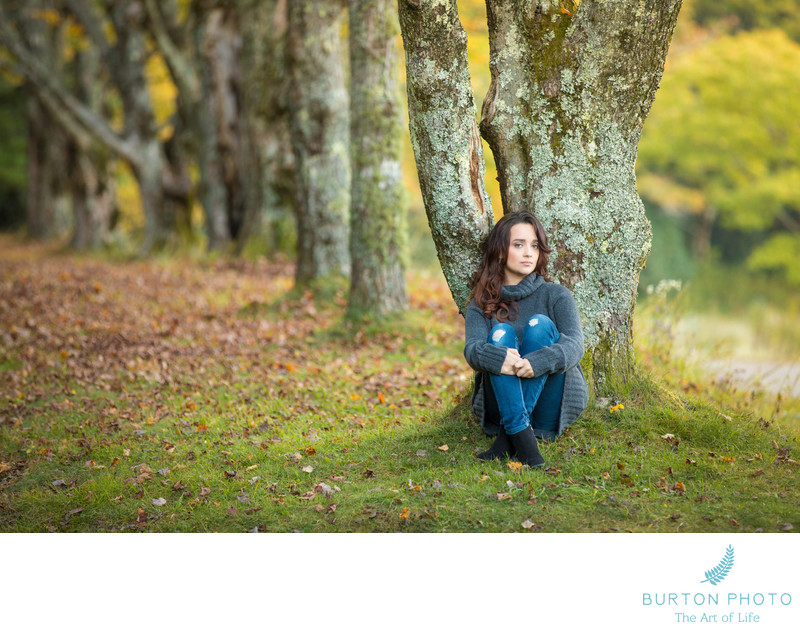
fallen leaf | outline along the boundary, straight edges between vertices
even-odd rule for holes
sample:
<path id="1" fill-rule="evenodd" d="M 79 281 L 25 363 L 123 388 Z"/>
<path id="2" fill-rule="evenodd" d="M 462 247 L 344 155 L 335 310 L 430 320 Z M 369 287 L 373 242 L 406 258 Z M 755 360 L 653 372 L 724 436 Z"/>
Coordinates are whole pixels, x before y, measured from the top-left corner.
<path id="1" fill-rule="evenodd" d="M 449 446 L 446 444 L 437 447 L 438 450 L 443 451 L 447 451 L 449 450 Z"/>
<path id="2" fill-rule="evenodd" d="M 170 469 L 168 468 L 163 468 L 158 470 L 158 474 L 162 475 L 163 476 L 168 476 L 170 473 Z"/>
<path id="3" fill-rule="evenodd" d="M 789 531 L 793 529 L 793 525 L 792 524 L 787 522 L 788 523 L 784 523 L 780 524 L 780 529 L 785 532 Z"/>
<path id="4" fill-rule="evenodd" d="M 739 522 L 734 518 L 730 518 L 729 521 L 732 525 L 737 527 L 740 526 Z"/>
<path id="5" fill-rule="evenodd" d="M 226 512 L 230 516 L 238 516 L 238 510 L 237 508 L 233 506 L 229 506 Z"/>
<path id="6" fill-rule="evenodd" d="M 496 496 L 498 500 L 507 500 L 511 499 L 511 495 L 507 493 L 502 493 L 498 492 Z"/>
<path id="7" fill-rule="evenodd" d="M 152 504 L 156 506 L 164 506 L 167 502 L 166 498 L 161 497 L 160 498 L 154 499 L 152 500 Z"/>
<path id="8" fill-rule="evenodd" d="M 307 456 L 312 456 L 316 455 L 316 452 L 315 447 L 311 446 L 305 448 L 305 452 Z"/>
<path id="9" fill-rule="evenodd" d="M 667 433 L 663 435 L 662 434 L 661 438 L 667 440 L 671 440 L 675 438 L 675 436 L 674 435 L 670 433 Z"/>
<path id="10" fill-rule="evenodd" d="M 4 462 L 0 462 L 0 473 L 2 473 L 8 471 L 12 469 L 12 465 L 9 463 Z"/>
<path id="11" fill-rule="evenodd" d="M 206 487 L 201 487 L 200 494 L 202 496 L 204 496 L 210 494 L 211 490 L 210 488 Z"/>
<path id="12" fill-rule="evenodd" d="M 523 528 L 528 529 L 532 528 L 535 524 L 529 520 L 525 520 L 521 525 Z"/>
<path id="13" fill-rule="evenodd" d="M 302 468 L 302 471 L 307 473 L 311 473 L 315 470 L 314 469 L 312 466 L 307 466 Z"/>
<path id="14" fill-rule="evenodd" d="M 674 490 L 676 492 L 681 495 L 685 494 L 686 488 L 684 483 L 680 481 L 676 481 L 675 484 L 670 487 L 670 490 Z"/>
<path id="15" fill-rule="evenodd" d="M 422 449 L 420 449 L 416 451 L 416 455 L 420 457 L 424 457 L 427 455 L 427 451 Z"/>
<path id="16" fill-rule="evenodd" d="M 318 493 L 322 493 L 326 497 L 333 495 L 335 492 L 335 490 L 325 483 L 319 483 L 314 487 L 314 491 Z"/>
<path id="17" fill-rule="evenodd" d="M 246 469 L 246 471 L 250 471 L 255 469 L 258 468 L 259 465 L 257 464 L 253 464 L 255 465 L 248 466 Z"/>
<path id="18" fill-rule="evenodd" d="M 508 461 L 507 466 L 510 470 L 515 471 L 521 470 L 523 467 L 522 463 L 515 461 Z"/>
<path id="19" fill-rule="evenodd" d="M 405 507 L 401 513 L 399 513 L 399 519 L 402 520 L 408 520 L 409 516 L 409 511 L 408 507 Z"/>

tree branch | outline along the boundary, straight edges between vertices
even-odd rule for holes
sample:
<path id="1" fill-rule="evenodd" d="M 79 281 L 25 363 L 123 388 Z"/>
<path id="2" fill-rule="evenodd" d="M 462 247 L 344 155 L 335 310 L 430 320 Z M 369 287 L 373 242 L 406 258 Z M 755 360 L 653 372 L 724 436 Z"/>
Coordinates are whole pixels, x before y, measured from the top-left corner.
<path id="1" fill-rule="evenodd" d="M 113 73 L 117 65 L 116 56 L 116 50 L 110 45 L 103 29 L 102 21 L 95 12 L 85 0 L 63 0 L 68 9 L 83 27 L 94 45 L 98 48 L 102 57 L 111 68 Z"/>
<path id="2" fill-rule="evenodd" d="M 139 157 L 130 144 L 117 134 L 105 120 L 68 92 L 34 54 L 25 47 L 14 32 L 8 26 L 8 21 L 4 10 L 0 6 L 0 40 L 17 59 L 17 67 L 22 74 L 36 89 L 43 102 L 47 104 L 54 112 L 58 111 L 59 122 L 66 121 L 69 116 L 69 126 L 65 128 L 79 139 L 81 135 L 75 127 L 80 126 L 101 143 L 130 163 L 135 164 L 139 161 Z"/>
<path id="3" fill-rule="evenodd" d="M 159 9 L 156 4 L 155 0 L 145 0 L 145 6 L 153 36 L 168 65 L 175 80 L 179 85 L 181 89 L 191 100 L 196 102 L 200 97 L 200 80 L 193 66 L 177 46 L 169 34 L 167 26 Z"/>

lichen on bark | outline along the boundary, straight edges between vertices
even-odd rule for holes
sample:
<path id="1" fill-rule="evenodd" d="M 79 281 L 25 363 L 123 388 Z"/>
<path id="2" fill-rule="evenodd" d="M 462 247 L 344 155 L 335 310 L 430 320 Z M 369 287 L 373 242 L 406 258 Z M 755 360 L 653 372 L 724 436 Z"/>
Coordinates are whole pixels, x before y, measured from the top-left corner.
<path id="1" fill-rule="evenodd" d="M 349 274 L 348 230 L 350 191 L 348 96 L 345 83 L 344 57 L 341 34 L 345 15 L 343 0 L 319 3 L 308 0 L 289 1 L 289 29 L 288 40 L 291 102 L 290 111 L 291 136 L 296 168 L 295 209 L 297 220 L 297 259 L 296 282 L 302 285 L 329 275 Z"/>
<path id="2" fill-rule="evenodd" d="M 442 268 L 456 303 L 463 313 L 470 292 L 469 283 L 479 261 L 479 247 L 494 222 L 491 203 L 484 186 L 484 165 L 475 119 L 475 108 L 470 82 L 467 53 L 467 36 L 459 20 L 456 0 L 433 0 L 429 1 L 399 0 L 399 10 L 406 60 L 410 129 L 422 194 L 433 238 Z"/>
<path id="3" fill-rule="evenodd" d="M 543 221 L 553 246 L 552 269 L 557 280 L 572 289 L 581 312 L 595 389 L 602 391 L 625 376 L 632 366 L 631 322 L 638 277 L 650 248 L 650 229 L 635 184 L 634 163 L 642 126 L 657 89 L 681 0 L 620 0 L 609 2 L 585 0 L 566 13 L 556 0 L 487 0 L 492 84 L 481 109 L 481 132 L 495 155 L 504 213 L 530 209 Z M 462 279 L 446 267 L 456 255 L 470 270 L 468 243 L 455 229 L 437 240 L 436 231 L 447 232 L 449 218 L 456 217 L 461 225 L 470 223 L 461 213 L 479 213 L 474 206 L 460 205 L 458 179 L 441 165 L 444 126 L 451 125 L 456 114 L 466 116 L 457 106 L 469 84 L 466 61 L 461 61 L 456 43 L 462 34 L 453 2 L 412 3 L 399 1 L 407 59 L 411 128 L 425 203 L 447 279 L 456 296 Z M 469 151 L 458 145 L 452 163 L 458 164 Z M 468 125 L 463 117 L 457 130 L 463 131 Z M 438 210 L 448 204 L 453 211 Z"/>
<path id="4" fill-rule="evenodd" d="M 401 156 L 402 151 L 401 136 L 402 127 L 398 80 L 396 71 L 398 22 L 395 0 L 349 0 L 350 40 L 351 108 L 350 160 L 352 168 L 350 250 L 352 265 L 348 317 L 355 320 L 365 315 L 380 316 L 405 310 L 407 301 L 403 259 L 405 243 L 405 194 L 402 179 Z"/>

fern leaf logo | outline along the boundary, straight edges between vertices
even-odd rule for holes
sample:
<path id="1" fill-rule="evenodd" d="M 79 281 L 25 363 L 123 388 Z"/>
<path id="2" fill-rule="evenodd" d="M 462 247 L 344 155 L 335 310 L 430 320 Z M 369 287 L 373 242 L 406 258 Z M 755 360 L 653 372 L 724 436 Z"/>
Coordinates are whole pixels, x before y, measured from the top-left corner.
<path id="1" fill-rule="evenodd" d="M 733 566 L 734 562 L 734 549 L 729 545 L 727 548 L 724 556 L 720 563 L 712 569 L 705 572 L 705 579 L 700 582 L 709 582 L 713 585 L 716 585 L 725 578 Z"/>

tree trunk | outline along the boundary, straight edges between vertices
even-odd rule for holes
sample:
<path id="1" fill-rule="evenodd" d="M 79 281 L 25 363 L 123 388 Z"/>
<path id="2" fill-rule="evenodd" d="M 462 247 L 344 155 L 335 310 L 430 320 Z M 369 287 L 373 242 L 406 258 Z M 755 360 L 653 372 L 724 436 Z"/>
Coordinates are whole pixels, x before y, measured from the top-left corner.
<path id="1" fill-rule="evenodd" d="M 204 45 L 202 51 L 211 79 L 210 94 L 215 120 L 221 175 L 225 190 L 225 202 L 227 229 L 231 238 L 236 239 L 241 231 L 245 213 L 245 197 L 240 142 L 243 129 L 241 120 L 241 86 L 240 61 L 242 42 L 236 14 L 232 6 L 222 3 L 224 5 L 210 12 L 206 20 Z"/>
<path id="2" fill-rule="evenodd" d="M 167 232 L 174 233 L 174 225 L 163 215 L 173 199 L 187 200 L 184 178 L 176 177 L 168 167 L 163 142 L 158 138 L 159 129 L 154 116 L 146 73 L 146 61 L 151 53 L 144 28 L 144 11 L 140 1 L 112 0 L 102 3 L 86 3 L 79 0 L 63 0 L 69 10 L 81 24 L 92 45 L 97 47 L 117 89 L 124 115 L 123 131 L 117 131 L 108 120 L 72 94 L 62 83 L 59 72 L 31 46 L 26 31 L 31 24 L 42 23 L 38 5 L 13 5 L 9 10 L 16 20 L 10 20 L 4 5 L 0 3 L 0 39 L 8 48 L 18 63 L 17 69 L 24 75 L 55 121 L 82 146 L 87 147 L 96 141 L 128 163 L 138 179 L 147 224 L 142 253 L 147 253 L 157 243 L 163 243 Z M 113 24 L 115 37 L 112 45 L 106 36 L 107 20 Z M 68 22 L 61 20 L 58 27 L 65 28 Z"/>
<path id="3" fill-rule="evenodd" d="M 245 175 L 247 203 L 243 230 L 239 240 L 240 248 L 248 238 L 257 232 L 264 237 L 266 252 L 284 249 L 294 228 L 295 173 L 289 126 L 289 79 L 287 59 L 288 0 L 249 0 L 243 5 L 240 20 L 243 39 L 242 70 L 243 131 L 241 149 Z"/>
<path id="4" fill-rule="evenodd" d="M 629 0 L 610 3 L 586 2 L 574 7 L 571 15 L 560 10 L 560 5 L 542 1 L 488 0 L 487 5 L 492 83 L 482 109 L 481 129 L 496 157 L 505 212 L 528 208 L 543 222 L 554 248 L 552 268 L 558 281 L 573 290 L 583 320 L 586 343 L 591 352 L 591 368 L 597 390 L 604 391 L 632 368 L 632 320 L 639 275 L 649 252 L 652 234 L 635 184 L 634 165 L 643 123 L 650 108 L 662 74 L 668 46 L 681 4 L 680 0 Z"/>
<path id="5" fill-rule="evenodd" d="M 319 3 L 312 0 L 293 0 L 288 3 L 289 27 L 288 43 L 292 101 L 290 112 L 292 142 L 296 167 L 297 264 L 296 282 L 301 285 L 331 274 L 349 274 L 349 263 L 347 234 L 350 191 L 348 98 L 345 85 L 341 31 L 344 17 L 344 2 L 340 0 Z"/>
<path id="6" fill-rule="evenodd" d="M 696 259 L 702 262 L 708 261 L 711 251 L 712 234 L 717 213 L 714 207 L 706 207 L 701 212 L 690 217 L 691 233 L 691 250 Z"/>
<path id="7" fill-rule="evenodd" d="M 32 239 L 46 239 L 60 237 L 69 224 L 69 211 L 67 183 L 64 173 L 64 166 L 67 160 L 67 150 L 68 138 L 48 114 L 47 104 L 37 95 L 35 87 L 29 81 L 27 85 L 30 95 L 27 111 L 28 133 L 28 186 L 27 233 Z M 62 72 L 64 64 L 61 52 L 64 42 L 63 28 L 53 27 L 41 20 L 35 20 L 23 12 L 16 16 L 20 29 L 24 30 L 28 44 L 38 57 L 54 74 Z M 35 0 L 32 4 L 32 9 L 44 11 L 53 9 L 52 3 Z"/>
<path id="8" fill-rule="evenodd" d="M 115 189 L 113 185 L 113 177 L 103 159 L 82 148 L 72 141 L 67 168 L 67 175 L 69 180 L 73 210 L 73 232 L 69 246 L 76 250 L 98 249 L 103 246 L 109 233 L 113 212 L 115 208 Z"/>
<path id="9" fill-rule="evenodd" d="M 612 389 L 632 368 L 631 324 L 638 277 L 650 248 L 650 228 L 636 190 L 634 165 L 641 128 L 658 87 L 668 46 L 680 6 L 680 0 L 619 0 L 615 2 L 553 2 L 549 0 L 487 0 L 492 83 L 482 108 L 481 130 L 495 156 L 505 213 L 529 208 L 543 221 L 554 250 L 551 268 L 558 281 L 573 290 L 582 317 L 588 353 L 583 365 L 591 371 L 596 392 Z M 407 47 L 412 38 L 429 44 L 413 43 L 421 58 L 408 67 L 409 84 L 425 86 L 428 101 L 456 99 L 441 70 L 457 66 L 457 56 L 438 45 L 439 40 L 461 33 L 442 5 L 424 9 L 416 0 L 400 0 L 402 12 L 409 16 L 438 11 L 439 22 L 426 24 L 420 33 L 403 32 Z M 447 123 L 438 117 L 424 120 L 411 109 L 409 114 L 434 134 Z M 430 177 L 431 169 L 419 165 L 420 179 Z M 415 144 L 417 154 L 431 154 L 427 146 Z M 462 149 L 453 156 L 465 162 L 469 154 Z M 453 189 L 436 183 L 441 196 Z M 458 85 L 468 88 L 468 78 L 462 78 Z M 444 270 L 452 288 L 457 282 Z M 471 238 L 460 242 L 471 246 Z"/>
<path id="10" fill-rule="evenodd" d="M 44 106 L 36 96 L 31 96 L 28 102 L 27 113 L 28 135 L 27 166 L 27 233 L 30 238 L 39 240 L 52 238 L 58 236 L 58 223 L 56 219 L 56 199 L 60 193 L 59 174 L 65 161 L 64 138 L 60 129 L 50 121 Z"/>
<path id="11" fill-rule="evenodd" d="M 98 249 L 104 244 L 110 231 L 113 212 L 116 205 L 114 180 L 109 165 L 110 161 L 104 153 L 97 150 L 96 143 L 91 146 L 84 146 L 77 137 L 69 141 L 70 153 L 66 166 L 73 206 L 73 232 L 70 245 L 75 250 Z M 99 115 L 104 106 L 104 94 L 101 88 L 100 73 L 101 66 L 100 51 L 92 47 L 76 51 L 73 67 L 78 98 Z"/>
<path id="12" fill-rule="evenodd" d="M 469 75 L 466 34 L 459 20 L 456 0 L 434 3 L 417 0 L 399 0 L 399 12 L 406 59 L 409 124 L 423 199 L 437 253 L 454 299 L 461 313 L 465 311 L 470 291 L 470 281 L 480 261 L 480 245 L 494 223 L 491 203 L 484 186 L 484 166 L 480 140 L 475 119 L 475 109 Z"/>
<path id="13" fill-rule="evenodd" d="M 352 184 L 351 195 L 350 252 L 352 264 L 348 316 L 353 319 L 363 315 L 383 315 L 404 310 L 407 305 L 406 285 L 402 259 L 405 242 L 405 203 L 401 163 L 401 124 L 396 64 L 397 60 L 397 46 L 395 42 L 398 32 L 396 0 L 350 0 L 349 7 L 351 81 L 350 85 L 351 149 Z"/>

